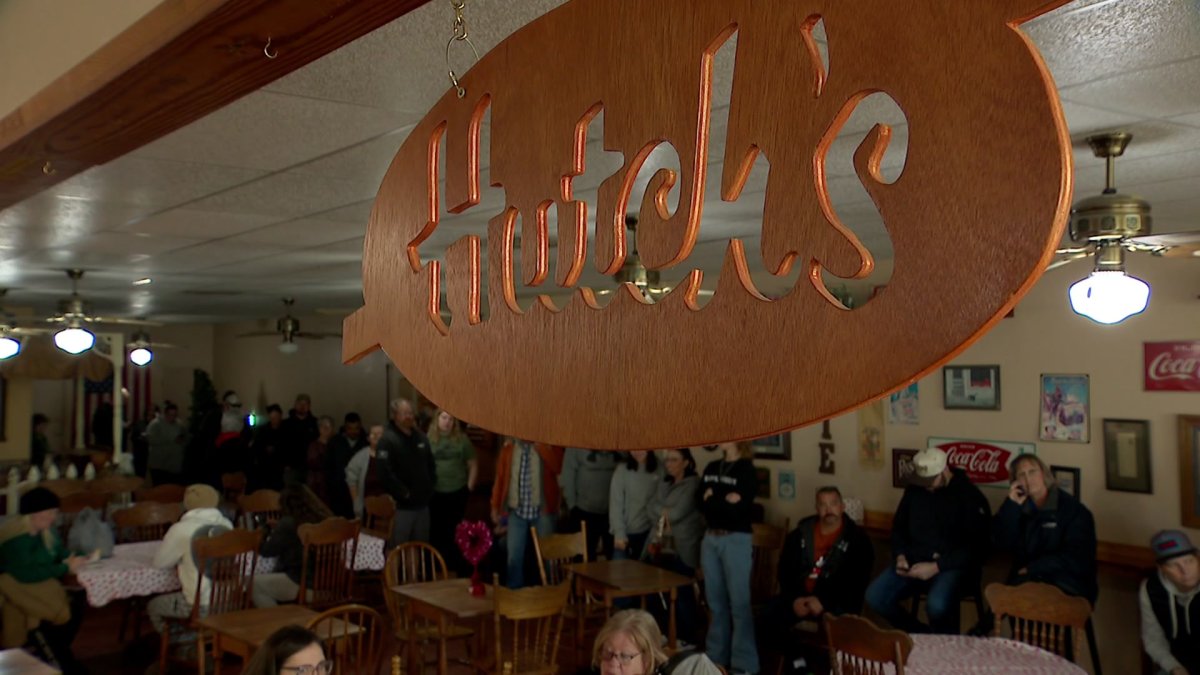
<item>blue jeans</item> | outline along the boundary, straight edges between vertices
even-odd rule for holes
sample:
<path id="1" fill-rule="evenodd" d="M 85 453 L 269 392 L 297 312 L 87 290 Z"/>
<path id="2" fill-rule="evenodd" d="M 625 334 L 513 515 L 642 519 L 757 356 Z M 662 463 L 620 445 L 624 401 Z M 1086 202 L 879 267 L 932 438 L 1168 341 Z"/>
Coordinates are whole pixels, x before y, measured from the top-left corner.
<path id="1" fill-rule="evenodd" d="M 706 653 L 716 664 L 751 673 L 759 672 L 759 663 L 750 597 L 750 579 L 752 563 L 752 538 L 750 533 L 735 532 L 718 535 L 710 533 L 705 535 L 701 549 L 701 566 L 704 573 L 706 599 L 713 614 L 706 641 Z"/>
<path id="2" fill-rule="evenodd" d="M 927 581 L 902 577 L 896 573 L 895 566 L 886 569 L 871 583 L 866 592 L 866 603 L 889 622 L 894 627 L 909 633 L 929 633 L 960 634 L 959 602 L 962 595 L 962 584 L 965 574 L 965 570 L 951 570 L 943 571 Z M 930 625 L 923 624 L 900 605 L 901 601 L 923 591 L 927 593 L 926 612 L 930 619 Z"/>
<path id="3" fill-rule="evenodd" d="M 518 589 L 525 586 L 525 563 L 531 535 L 531 527 L 536 527 L 538 534 L 542 536 L 554 534 L 554 516 L 543 513 L 536 519 L 524 519 L 511 512 L 508 515 L 506 540 L 507 556 L 507 586 L 512 589 Z"/>

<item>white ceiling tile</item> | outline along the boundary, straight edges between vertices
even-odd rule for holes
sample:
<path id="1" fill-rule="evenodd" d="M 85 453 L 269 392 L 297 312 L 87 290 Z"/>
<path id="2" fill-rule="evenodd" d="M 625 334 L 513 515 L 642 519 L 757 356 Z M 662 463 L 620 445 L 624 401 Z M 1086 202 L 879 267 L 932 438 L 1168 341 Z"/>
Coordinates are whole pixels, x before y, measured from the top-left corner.
<path id="1" fill-rule="evenodd" d="M 293 172 L 370 184 L 377 188 L 400 147 L 408 135 L 409 128 L 400 131 L 389 133 L 289 169 Z"/>
<path id="2" fill-rule="evenodd" d="M 1117 73 L 1149 68 L 1200 54 L 1200 13 L 1194 0 L 1118 0 L 1104 2 L 1072 3 L 1027 25 L 1025 30 L 1042 53 L 1059 88 L 1107 77 Z"/>
<path id="3" fill-rule="evenodd" d="M 269 170 L 279 170 L 341 149 L 345 147 L 416 122 L 413 116 L 357 105 L 285 95 L 268 91 L 260 91 L 249 95 L 211 114 L 136 151 L 136 156 Z"/>
<path id="4" fill-rule="evenodd" d="M 252 259 L 277 257 L 287 250 L 269 246 L 250 246 L 219 241 L 215 241 L 196 245 L 152 257 L 138 265 L 136 269 L 152 277 L 154 272 L 193 272 L 219 266 Z"/>
<path id="5" fill-rule="evenodd" d="M 324 220 L 356 224 L 360 223 L 364 224 L 368 223 L 375 199 L 371 198 L 331 210 L 318 213 L 312 215 Z"/>
<path id="6" fill-rule="evenodd" d="M 1195 127 L 1200 127 L 1200 112 L 1194 113 L 1171 118 L 1169 121 Z"/>
<path id="7" fill-rule="evenodd" d="M 202 210 L 271 215 L 280 214 L 291 217 L 306 216 L 348 205 L 374 196 L 377 186 L 361 182 L 328 178 L 297 173 L 285 172 L 275 174 L 192 203 L 189 207 Z"/>
<path id="8" fill-rule="evenodd" d="M 103 268 L 120 267 L 140 263 L 148 258 L 148 254 L 117 251 L 104 251 L 87 248 L 67 247 L 55 247 L 32 252 L 17 259 L 21 265 L 39 266 L 59 269 L 70 268 Z"/>
<path id="9" fill-rule="evenodd" d="M 1200 81 L 1200 57 L 1150 69 L 1124 73 L 1103 79 L 1062 89 L 1063 95 L 1073 101 L 1136 116 L 1164 118 L 1200 111 L 1200 89 L 1194 85 Z"/>
<path id="10" fill-rule="evenodd" d="M 71 248 L 101 253 L 110 253 L 124 255 L 155 255 L 200 243 L 198 239 L 191 239 L 150 235 L 136 233 L 106 232 L 87 237 L 73 244 Z"/>
<path id="11" fill-rule="evenodd" d="M 45 193 L 100 201 L 166 207 L 186 202 L 245 182 L 265 174 L 264 170 L 155 159 L 128 155 L 101 166 L 94 167 L 59 184 Z"/>
<path id="12" fill-rule="evenodd" d="M 1069 132 L 1073 138 L 1079 138 L 1095 132 L 1112 130 L 1124 126 L 1136 123 L 1142 118 L 1126 113 L 1119 113 L 1089 106 L 1063 99 L 1062 104 Z"/>
<path id="13" fill-rule="evenodd" d="M 203 239 L 219 239 L 259 228 L 285 219 L 285 216 L 207 211 L 192 209 L 171 209 L 131 223 L 119 229 L 122 231 L 155 235 Z"/>
<path id="14" fill-rule="evenodd" d="M 49 228 L 65 240 L 96 232 L 115 228 L 154 211 L 154 207 L 89 200 L 45 194 L 40 194 L 8 208 L 0 212 L 0 228 Z"/>
<path id="15" fill-rule="evenodd" d="M 360 225 L 311 218 L 283 222 L 232 237 L 226 241 L 233 243 L 242 243 L 251 245 L 268 244 L 288 248 L 306 248 L 339 242 L 355 237 L 360 237 L 365 234 L 366 226 L 365 222 Z"/>

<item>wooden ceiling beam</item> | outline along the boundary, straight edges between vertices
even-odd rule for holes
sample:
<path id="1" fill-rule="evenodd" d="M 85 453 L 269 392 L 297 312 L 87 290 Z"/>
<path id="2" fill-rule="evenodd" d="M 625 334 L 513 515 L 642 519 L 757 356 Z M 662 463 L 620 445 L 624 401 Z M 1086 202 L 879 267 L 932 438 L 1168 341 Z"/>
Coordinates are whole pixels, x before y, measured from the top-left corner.
<path id="1" fill-rule="evenodd" d="M 10 206 L 91 167 L 106 163 L 188 124 L 390 22 L 430 0 L 166 0 L 149 13 L 0 121 L 0 210 Z M 263 51 L 269 37 L 273 59 Z"/>

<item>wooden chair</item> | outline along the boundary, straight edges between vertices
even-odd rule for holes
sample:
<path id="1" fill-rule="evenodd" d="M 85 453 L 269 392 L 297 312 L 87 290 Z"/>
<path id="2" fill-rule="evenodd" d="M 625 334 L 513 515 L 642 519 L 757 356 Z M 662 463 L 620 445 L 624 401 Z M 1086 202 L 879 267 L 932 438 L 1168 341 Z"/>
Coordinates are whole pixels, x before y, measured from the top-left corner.
<path id="1" fill-rule="evenodd" d="M 183 511 L 181 503 L 162 503 L 153 501 L 139 502 L 133 506 L 115 511 L 111 514 L 117 542 L 124 543 L 155 541 L 162 539 L 169 528 L 180 519 Z"/>
<path id="2" fill-rule="evenodd" d="M 834 675 L 882 675 L 886 672 L 885 665 L 892 664 L 896 675 L 904 675 L 905 665 L 913 647 L 912 638 L 902 631 L 880 629 L 863 617 L 855 615 L 845 615 L 837 617 L 826 614 L 824 618 L 825 633 L 828 637 L 830 656 Z"/>
<path id="3" fill-rule="evenodd" d="M 134 499 L 135 503 L 146 502 L 155 502 L 167 504 L 183 502 L 186 486 L 175 484 L 164 484 L 148 488 L 141 489 L 135 492 Z"/>
<path id="4" fill-rule="evenodd" d="M 389 495 L 367 496 L 364 501 L 365 530 L 387 541 L 391 538 L 392 527 L 396 512 L 396 505 L 394 499 Z"/>
<path id="5" fill-rule="evenodd" d="M 74 479 L 60 478 L 62 479 L 44 480 L 40 481 L 36 486 L 45 488 L 55 493 L 60 499 L 66 496 L 75 493 L 87 491 L 86 482 L 81 479 Z"/>
<path id="6" fill-rule="evenodd" d="M 358 523 L 342 518 L 330 518 L 319 523 L 301 525 L 297 530 L 304 549 L 302 573 L 298 598 L 299 604 L 322 608 L 331 607 L 346 603 L 351 596 L 351 590 L 354 578 L 354 566 L 360 528 Z"/>
<path id="7" fill-rule="evenodd" d="M 379 673 L 382 657 L 384 636 L 383 617 L 373 609 L 363 605 L 351 604 L 333 608 L 310 620 L 307 625 L 321 640 L 327 659 L 334 662 L 334 673 L 341 675 L 375 675 Z"/>
<path id="8" fill-rule="evenodd" d="M 752 523 L 752 532 L 751 602 L 755 605 L 764 604 L 778 593 L 778 562 L 788 531 L 787 520 L 782 528 L 764 523 Z"/>
<path id="9" fill-rule="evenodd" d="M 536 527 L 531 527 L 531 535 L 533 540 L 539 571 L 543 585 L 557 585 L 563 583 L 569 576 L 568 565 L 580 562 L 588 562 L 586 531 L 586 523 L 581 523 L 581 530 L 576 533 L 539 536 Z"/>
<path id="10" fill-rule="evenodd" d="M 529 675 L 555 675 L 558 671 L 559 646 L 565 613 L 571 593 L 573 579 L 569 574 L 567 580 L 560 584 L 512 590 L 500 585 L 498 576 L 494 577 L 493 588 L 494 610 L 494 662 L 484 670 L 490 672 Z"/>
<path id="11" fill-rule="evenodd" d="M 1057 587 L 1043 583 L 1031 582 L 1013 586 L 994 583 L 987 586 L 984 593 L 992 610 L 996 615 L 993 636 L 1000 636 L 1005 617 L 1011 621 L 1012 639 L 1047 650 L 1074 661 L 1082 638 L 1082 633 L 1091 614 L 1091 606 L 1085 598 L 1069 596 Z"/>
<path id="12" fill-rule="evenodd" d="M 267 489 L 260 489 L 249 495 L 240 496 L 237 502 L 242 515 L 242 526 L 246 529 L 255 529 L 262 524 L 272 524 L 278 521 L 282 516 L 282 510 L 279 492 Z"/>
<path id="13" fill-rule="evenodd" d="M 128 495 L 129 498 L 144 485 L 144 479 L 134 476 L 108 476 L 85 483 L 89 491 L 109 496 L 110 501 L 117 500 L 124 501 Z"/>
<path id="14" fill-rule="evenodd" d="M 221 480 L 224 500 L 236 504 L 245 493 L 247 482 L 247 478 L 245 472 L 222 473 Z"/>
<path id="15" fill-rule="evenodd" d="M 63 543 L 67 541 L 68 534 L 75 519 L 82 510 L 90 508 L 100 512 L 102 519 L 105 515 L 109 499 L 107 494 L 88 492 L 75 492 L 60 498 L 60 533 Z"/>
<path id="16" fill-rule="evenodd" d="M 395 586 L 447 579 L 449 575 L 447 566 L 439 552 L 430 544 L 423 542 L 408 542 L 398 546 L 388 554 L 383 571 L 383 593 L 396 638 L 402 649 L 406 648 L 411 632 L 415 631 L 417 639 L 422 645 L 440 638 L 438 625 L 429 622 L 423 622 L 417 625 L 410 625 L 402 596 L 391 589 Z M 470 654 L 470 638 L 474 636 L 474 631 L 469 628 L 457 625 L 448 625 L 446 640 L 466 640 L 468 656 Z"/>
<path id="17" fill-rule="evenodd" d="M 253 576 L 263 535 L 261 530 L 233 530 L 210 538 L 197 538 L 192 541 L 192 554 L 195 558 L 197 567 L 209 581 L 208 590 L 207 614 L 212 615 L 249 609 L 252 603 Z M 166 630 L 161 634 L 159 672 L 167 673 L 170 642 L 172 632 L 195 630 L 198 673 L 206 673 L 205 633 L 199 623 L 202 597 L 206 584 L 198 583 L 192 602 L 192 613 L 187 619 L 166 619 Z"/>
<path id="18" fill-rule="evenodd" d="M 150 501 L 138 503 L 134 506 L 118 510 L 111 514 L 116 541 L 120 543 L 149 542 L 163 539 L 166 532 L 182 516 L 182 507 L 180 503 L 167 504 Z M 129 619 L 134 616 L 134 639 L 140 638 L 141 614 L 146 599 L 136 596 L 128 599 L 124 609 L 118 635 L 119 639 L 123 644 Z"/>

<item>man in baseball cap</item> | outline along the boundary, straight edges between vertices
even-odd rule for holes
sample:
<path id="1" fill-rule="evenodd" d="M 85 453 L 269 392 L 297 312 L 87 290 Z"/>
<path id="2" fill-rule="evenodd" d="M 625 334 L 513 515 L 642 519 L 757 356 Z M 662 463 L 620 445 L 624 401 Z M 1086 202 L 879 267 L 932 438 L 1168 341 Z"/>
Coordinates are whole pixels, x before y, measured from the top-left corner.
<path id="1" fill-rule="evenodd" d="M 950 468 L 945 450 L 928 447 L 914 455 L 907 486 L 893 518 L 891 541 L 894 565 L 888 567 L 871 583 L 866 593 L 867 604 L 898 629 L 911 633 L 936 633 L 956 634 L 960 632 L 959 603 L 964 591 L 973 590 L 989 541 L 990 507 L 985 497 L 961 469 Z M 931 624 L 922 623 L 900 605 L 900 601 L 921 592 L 928 593 L 926 610 Z"/>
<path id="2" fill-rule="evenodd" d="M 1179 530 L 1163 530 L 1151 537 L 1150 545 L 1158 564 L 1158 570 L 1142 583 L 1139 595 L 1144 650 L 1162 671 L 1175 675 L 1200 672 L 1200 593 L 1200 557 L 1187 535 Z"/>

